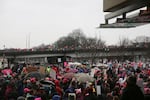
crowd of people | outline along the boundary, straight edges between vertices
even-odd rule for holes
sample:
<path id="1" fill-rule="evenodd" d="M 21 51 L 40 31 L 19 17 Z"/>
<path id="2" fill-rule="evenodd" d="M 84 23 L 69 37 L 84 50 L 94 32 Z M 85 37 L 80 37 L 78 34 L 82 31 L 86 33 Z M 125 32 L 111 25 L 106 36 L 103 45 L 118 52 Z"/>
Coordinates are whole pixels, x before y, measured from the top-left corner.
<path id="1" fill-rule="evenodd" d="M 12 67 L 7 67 L 0 70 L 0 99 L 3 100 L 149 100 L 150 90 L 150 66 L 148 63 L 124 62 L 121 63 L 119 62 L 114 61 L 107 63 L 108 67 L 96 66 L 89 67 L 87 68 L 85 64 L 84 67 L 79 66 L 75 67 L 76 71 L 70 72 L 72 68 L 71 66 L 62 68 L 64 67 L 53 66 L 45 68 L 45 74 L 39 78 L 39 76 L 32 76 L 28 77 L 26 76 L 30 73 L 25 70 L 28 66 L 24 64 L 25 65 L 19 65 Z M 78 73 L 83 73 L 90 76 L 94 80 L 84 81 L 79 81 L 80 76 L 76 77 L 74 76 Z M 49 74 L 51 69 L 55 70 L 56 74 L 56 78 L 54 78 Z M 63 76 L 67 73 L 72 73 L 69 77 L 65 77 Z M 93 68 L 94 70 L 94 76 L 91 76 L 92 70 Z"/>

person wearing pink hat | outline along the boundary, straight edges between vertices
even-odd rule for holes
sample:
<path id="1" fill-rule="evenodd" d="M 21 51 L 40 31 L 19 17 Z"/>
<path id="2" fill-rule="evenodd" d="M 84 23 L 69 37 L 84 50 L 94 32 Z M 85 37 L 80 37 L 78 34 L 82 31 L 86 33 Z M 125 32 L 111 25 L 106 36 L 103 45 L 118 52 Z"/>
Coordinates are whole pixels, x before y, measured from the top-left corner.
<path id="1" fill-rule="evenodd" d="M 35 98 L 34 100 L 42 100 L 41 97 L 37 97 L 39 98 Z"/>
<path id="2" fill-rule="evenodd" d="M 58 93 L 61 98 L 62 98 L 63 92 L 63 91 L 60 86 L 60 82 L 57 80 L 55 80 L 56 92 Z"/>

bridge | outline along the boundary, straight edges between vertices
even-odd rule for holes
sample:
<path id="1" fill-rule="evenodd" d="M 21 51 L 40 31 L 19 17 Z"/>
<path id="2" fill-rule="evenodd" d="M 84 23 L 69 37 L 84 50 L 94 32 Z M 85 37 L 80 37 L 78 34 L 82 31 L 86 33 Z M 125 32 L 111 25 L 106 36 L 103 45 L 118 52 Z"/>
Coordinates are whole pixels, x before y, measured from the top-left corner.
<path id="1" fill-rule="evenodd" d="M 89 49 L 72 49 L 54 50 L 48 50 L 34 51 L 30 50 L 22 51 L 24 50 L 17 51 L 13 51 L 1 50 L 0 53 L 0 57 L 1 59 L 5 58 L 9 60 L 11 62 L 21 62 L 36 63 L 40 63 L 55 62 L 55 63 L 73 60 L 74 61 L 92 60 L 97 60 L 105 58 L 112 59 L 120 59 L 124 60 L 127 59 L 132 60 L 137 59 L 146 58 L 149 53 L 149 48 L 147 47 L 127 47 L 122 48 L 118 47 L 120 48 L 107 48 L 95 49 L 97 48 Z"/>
<path id="2" fill-rule="evenodd" d="M 150 20 L 149 21 L 150 13 L 150 0 L 103 0 L 103 11 L 108 13 L 105 16 L 105 24 L 100 24 L 100 28 L 130 28 L 140 26 L 140 25 L 149 24 Z M 138 13 L 134 15 L 133 13 L 131 16 L 127 16 L 130 12 L 130 14 L 135 11 L 138 11 Z M 116 22 L 112 23 L 109 22 L 110 19 L 116 19 Z M 141 10 L 141 8 L 143 8 L 145 7 L 147 9 Z M 122 16 L 121 18 L 118 16 Z"/>

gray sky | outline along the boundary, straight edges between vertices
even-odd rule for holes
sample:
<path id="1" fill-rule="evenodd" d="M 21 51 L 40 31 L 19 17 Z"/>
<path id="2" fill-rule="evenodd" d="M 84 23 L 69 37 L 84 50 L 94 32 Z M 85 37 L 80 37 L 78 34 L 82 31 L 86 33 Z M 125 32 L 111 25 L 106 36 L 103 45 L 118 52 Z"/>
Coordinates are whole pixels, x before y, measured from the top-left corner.
<path id="1" fill-rule="evenodd" d="M 30 38 L 30 47 L 37 46 L 43 43 L 45 44 L 49 44 L 53 43 L 61 37 L 63 36 L 67 36 L 72 30 L 80 28 L 84 32 L 87 37 L 91 37 L 100 36 L 108 44 L 116 44 L 119 40 L 119 38 L 126 37 L 130 38 L 128 39 L 133 39 L 137 36 L 146 35 L 146 36 L 150 36 L 149 30 L 150 26 L 150 25 L 147 25 L 131 29 L 99 29 L 95 28 L 98 27 L 100 23 L 104 23 L 103 3 L 101 2 L 104 0 L 0 0 L 0 49 L 2 49 L 4 44 L 7 48 L 26 48 L 26 44 L 27 46 L 26 40 Z"/>

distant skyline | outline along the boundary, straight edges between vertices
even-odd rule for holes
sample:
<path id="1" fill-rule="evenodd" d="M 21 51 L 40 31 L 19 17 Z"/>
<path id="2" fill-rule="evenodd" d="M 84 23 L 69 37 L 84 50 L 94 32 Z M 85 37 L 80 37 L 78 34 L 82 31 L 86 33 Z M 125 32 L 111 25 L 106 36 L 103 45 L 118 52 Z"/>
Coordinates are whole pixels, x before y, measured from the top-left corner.
<path id="1" fill-rule="evenodd" d="M 115 44 L 119 41 L 119 38 L 123 38 L 126 37 L 130 39 L 135 39 L 135 37 L 140 36 L 150 36 L 150 25 L 146 25 L 135 28 L 127 29 L 100 29 L 96 28 L 101 24 L 99 23 L 104 23 L 104 17 L 105 13 L 103 11 L 103 0 L 0 0 L 0 49 L 4 49 L 4 44 L 6 48 L 25 48 L 30 45 L 30 47 L 34 47 L 39 45 L 43 43 L 45 44 L 49 44 L 53 43 L 63 36 L 66 36 L 71 32 L 76 29 L 80 29 L 84 32 L 87 37 L 93 37 L 97 36 L 102 38 L 108 45 Z M 27 39 L 29 40 L 30 37 L 30 44 L 27 44 Z"/>

